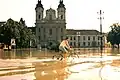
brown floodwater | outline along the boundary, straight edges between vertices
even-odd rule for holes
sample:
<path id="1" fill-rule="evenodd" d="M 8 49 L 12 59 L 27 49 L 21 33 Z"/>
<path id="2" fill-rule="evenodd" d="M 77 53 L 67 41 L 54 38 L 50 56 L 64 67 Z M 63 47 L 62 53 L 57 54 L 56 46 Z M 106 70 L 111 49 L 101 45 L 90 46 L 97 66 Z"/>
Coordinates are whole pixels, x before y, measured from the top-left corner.
<path id="1" fill-rule="evenodd" d="M 102 58 L 98 56 L 99 52 L 95 50 L 94 52 L 97 52 L 97 54 L 93 53 L 89 51 L 85 51 L 88 53 L 84 54 L 84 57 L 81 56 L 79 59 L 75 59 L 71 61 L 64 60 L 62 61 L 56 61 L 52 60 L 51 62 L 51 57 L 52 55 L 58 53 L 56 52 L 45 51 L 25 49 L 26 50 L 18 50 L 8 51 L 4 51 L 1 53 L 0 54 L 1 61 L 5 61 L 7 60 L 12 62 L 7 64 L 11 64 L 13 65 L 17 64 L 20 65 L 24 66 L 25 68 L 18 68 L 18 66 L 14 69 L 7 70 L 2 70 L 2 68 L 1 67 L 0 73 L 4 73 L 4 71 L 6 72 L 7 71 L 11 73 L 6 75 L 0 76 L 0 80 L 116 80 L 120 79 L 120 64 L 119 53 L 108 53 L 104 53 L 103 58 Z M 25 67 L 25 66 L 29 66 L 26 64 L 30 64 L 32 66 L 30 67 Z M 32 59 L 30 58 L 35 58 L 34 59 L 27 61 L 27 59 Z M 46 60 L 40 61 L 38 60 L 44 59 Z M 50 61 L 46 59 L 48 59 L 49 57 Z M 82 55 L 81 52 L 80 55 Z M 21 63 L 19 64 L 18 62 L 19 62 Z M 18 71 L 16 72 L 14 72 L 14 71 Z M 85 53 L 84 51 L 83 53 Z M 108 54 L 108 56 L 106 55 Z M 18 61 L 16 60 L 20 60 Z M 68 63 L 69 61 L 69 65 Z M 11 67 L 13 67 L 12 65 Z M 12 74 L 12 70 L 13 72 Z M 12 60 L 14 61 L 11 61 Z"/>

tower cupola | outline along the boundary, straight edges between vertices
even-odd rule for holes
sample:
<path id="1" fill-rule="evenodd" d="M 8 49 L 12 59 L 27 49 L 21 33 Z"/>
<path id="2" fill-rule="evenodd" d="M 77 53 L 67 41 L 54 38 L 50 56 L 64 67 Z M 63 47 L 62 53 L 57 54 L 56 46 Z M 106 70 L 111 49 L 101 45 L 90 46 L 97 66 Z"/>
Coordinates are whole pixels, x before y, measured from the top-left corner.
<path id="1" fill-rule="evenodd" d="M 43 8 L 43 5 L 41 4 L 41 0 L 40 1 L 38 0 L 38 4 L 37 2 L 36 7 L 35 9 L 39 7 Z"/>
<path id="2" fill-rule="evenodd" d="M 37 2 L 35 10 L 36 12 L 36 21 L 42 20 L 44 15 L 43 13 L 44 11 L 43 5 L 41 4 L 41 0 L 38 0 L 38 4 Z"/>
<path id="3" fill-rule="evenodd" d="M 63 4 L 63 0 L 60 0 L 58 7 L 59 8 L 65 8 L 65 5 Z"/>

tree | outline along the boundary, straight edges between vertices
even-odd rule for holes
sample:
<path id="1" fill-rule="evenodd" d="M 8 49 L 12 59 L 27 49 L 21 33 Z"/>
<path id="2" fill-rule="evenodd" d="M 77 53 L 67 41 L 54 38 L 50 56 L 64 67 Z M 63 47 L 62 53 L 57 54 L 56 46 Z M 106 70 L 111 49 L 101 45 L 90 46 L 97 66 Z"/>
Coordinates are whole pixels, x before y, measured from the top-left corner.
<path id="1" fill-rule="evenodd" d="M 107 41 L 111 43 L 114 49 L 114 45 L 117 45 L 119 50 L 120 38 L 120 25 L 117 23 L 113 24 L 111 27 L 110 25 L 111 31 L 109 31 L 107 37 Z"/>
<path id="2" fill-rule="evenodd" d="M 26 48 L 30 47 L 30 41 L 34 41 L 35 40 L 35 36 L 32 32 L 32 31 L 28 29 L 25 23 L 25 21 L 21 18 L 19 22 L 20 26 L 19 29 L 20 37 L 18 37 L 16 43 L 17 43 L 17 47 L 20 48 Z"/>
<path id="3" fill-rule="evenodd" d="M 22 17 L 19 22 L 15 21 L 10 18 L 11 19 L 6 20 L 8 21 L 6 22 L 2 25 L 0 27 L 0 38 L 1 38 L 0 42 L 5 44 L 9 46 L 11 45 L 11 39 L 15 39 L 16 40 L 16 44 L 18 48 L 25 48 L 29 47 L 29 46 L 30 42 L 29 44 L 30 40 L 33 40 L 33 37 L 36 35 L 32 34 L 32 30 L 31 32 L 27 27 L 25 23 L 25 21 L 23 21 Z"/>
<path id="4" fill-rule="evenodd" d="M 19 36 L 19 30 L 17 29 L 19 25 L 18 22 L 15 21 L 10 18 L 11 19 L 6 20 L 8 21 L 2 25 L 1 28 L 0 34 L 2 34 L 2 38 L 0 39 L 2 39 L 2 43 L 4 43 L 6 45 L 10 46 L 11 44 L 11 39 L 17 37 L 15 36 Z M 8 48 L 9 50 L 9 47 Z"/>

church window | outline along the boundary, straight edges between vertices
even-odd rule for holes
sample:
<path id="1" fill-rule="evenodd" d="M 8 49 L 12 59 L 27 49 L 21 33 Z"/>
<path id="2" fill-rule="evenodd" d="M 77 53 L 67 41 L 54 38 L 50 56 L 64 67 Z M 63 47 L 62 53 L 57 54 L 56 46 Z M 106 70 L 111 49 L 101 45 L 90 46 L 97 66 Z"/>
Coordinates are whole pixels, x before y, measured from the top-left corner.
<path id="1" fill-rule="evenodd" d="M 39 17 L 38 15 L 39 19 L 41 18 L 40 14 Z"/>
<path id="2" fill-rule="evenodd" d="M 61 28 L 61 32 L 63 32 L 63 28 Z"/>
<path id="3" fill-rule="evenodd" d="M 52 29 L 49 29 L 49 35 L 52 35 Z"/>
<path id="4" fill-rule="evenodd" d="M 93 36 L 93 40 L 95 40 L 95 36 Z"/>
<path id="5" fill-rule="evenodd" d="M 83 42 L 83 46 L 87 45 L 85 44 L 87 43 Z"/>
<path id="6" fill-rule="evenodd" d="M 63 15 L 61 15 L 61 19 L 63 19 Z"/>
<path id="7" fill-rule="evenodd" d="M 39 27 L 39 31 L 40 33 L 40 29 Z"/>
<path id="8" fill-rule="evenodd" d="M 50 20 L 52 20 L 52 15 L 48 16 L 50 17 Z"/>

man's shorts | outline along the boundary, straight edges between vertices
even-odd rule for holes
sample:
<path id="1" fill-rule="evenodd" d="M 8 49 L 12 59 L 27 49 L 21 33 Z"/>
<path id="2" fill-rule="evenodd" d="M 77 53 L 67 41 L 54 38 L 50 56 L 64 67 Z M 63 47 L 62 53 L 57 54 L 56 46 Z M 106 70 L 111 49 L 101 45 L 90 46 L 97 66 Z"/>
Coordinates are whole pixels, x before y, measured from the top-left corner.
<path id="1" fill-rule="evenodd" d="M 59 45 L 59 50 L 60 50 L 65 53 L 68 53 L 68 49 L 66 47 L 60 46 Z"/>

